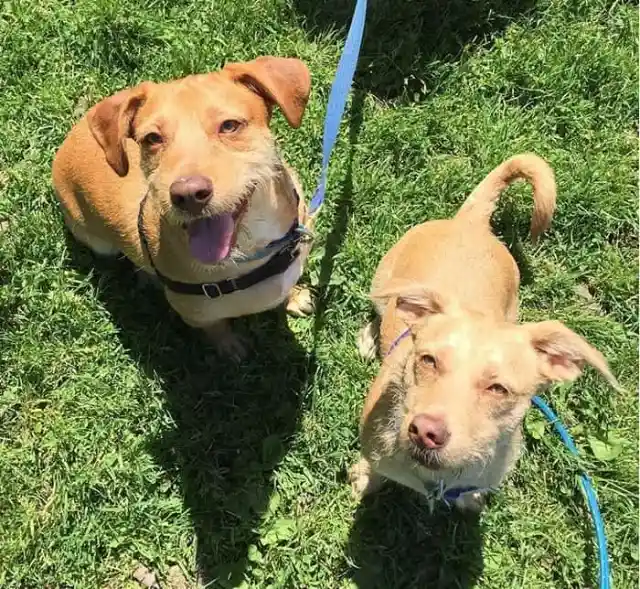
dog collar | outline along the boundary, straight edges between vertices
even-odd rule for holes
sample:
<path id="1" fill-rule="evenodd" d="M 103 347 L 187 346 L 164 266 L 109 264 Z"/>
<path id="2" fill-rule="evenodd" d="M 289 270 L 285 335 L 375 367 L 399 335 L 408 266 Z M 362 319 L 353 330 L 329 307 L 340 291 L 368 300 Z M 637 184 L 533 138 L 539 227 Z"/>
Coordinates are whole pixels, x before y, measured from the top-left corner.
<path id="1" fill-rule="evenodd" d="M 302 240 L 312 237 L 311 233 L 296 219 L 287 233 L 282 237 L 269 243 L 263 248 L 242 262 L 258 260 L 273 254 L 266 263 L 238 277 L 209 283 L 188 283 L 174 280 L 167 277 L 158 270 L 153 260 L 146 236 L 144 232 L 144 208 L 149 194 L 148 190 L 141 201 L 138 216 L 138 231 L 142 247 L 151 267 L 164 286 L 173 292 L 180 294 L 205 296 L 211 300 L 238 291 L 245 290 L 259 283 L 284 272 L 298 258 L 300 251 L 298 245 Z M 294 188 L 294 194 L 298 204 L 299 196 Z"/>
<path id="2" fill-rule="evenodd" d="M 464 495 L 471 493 L 492 491 L 490 488 L 484 488 L 473 486 L 464 486 L 447 488 L 444 481 L 440 481 L 436 484 L 430 483 L 425 485 L 425 493 L 430 504 L 431 508 L 433 508 L 436 501 L 440 501 L 444 503 L 449 507 L 457 500 Z"/>
<path id="3" fill-rule="evenodd" d="M 385 354 L 385 358 L 388 357 L 399 344 L 402 340 L 406 338 L 410 333 L 410 329 L 408 328 L 397 337 L 392 343 L 386 355 Z"/>

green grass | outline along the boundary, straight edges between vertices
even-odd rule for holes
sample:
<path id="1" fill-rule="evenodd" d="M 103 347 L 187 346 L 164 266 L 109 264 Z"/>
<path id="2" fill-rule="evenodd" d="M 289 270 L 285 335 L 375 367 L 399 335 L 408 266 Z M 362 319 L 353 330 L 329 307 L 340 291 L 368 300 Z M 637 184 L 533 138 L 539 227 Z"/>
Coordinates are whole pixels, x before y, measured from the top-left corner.
<path id="1" fill-rule="evenodd" d="M 590 525 L 570 461 L 535 412 L 527 417 L 526 451 L 514 473 L 478 521 L 442 511 L 430 517 L 418 496 L 393 486 L 361 507 L 351 498 L 343 473 L 358 453 L 357 422 L 364 395 L 376 369 L 356 358 L 355 333 L 371 313 L 366 291 L 380 256 L 414 223 L 453 214 L 466 195 L 493 166 L 514 153 L 531 149 L 551 161 L 558 178 L 558 211 L 552 229 L 535 249 L 526 237 L 531 207 L 526 187 L 510 188 L 495 225 L 513 247 L 523 268 L 522 318 L 560 318 L 603 350 L 627 391 L 616 394 L 590 371 L 574 385 L 555 388 L 548 397 L 572 429 L 596 486 L 607 527 L 616 589 L 638 586 L 637 222 L 637 5 L 593 0 L 373 2 L 356 87 L 331 167 L 329 192 L 308 274 L 323 298 L 316 317 L 292 321 L 276 313 L 239 321 L 256 346 L 251 359 L 237 368 L 215 358 L 154 291 L 138 289 L 129 267 L 121 262 L 97 260 L 67 239 L 49 180 L 52 155 L 85 106 L 126 85 L 216 69 L 226 60 L 242 60 L 261 54 L 295 55 L 307 61 L 313 75 L 313 93 L 302 129 L 293 132 L 278 116 L 274 127 L 284 153 L 312 192 L 319 167 L 322 117 L 352 4 L 337 0 L 175 1 L 163 0 L 7 0 L 0 9 L 0 549 L 0 587 L 127 587 L 136 561 L 163 573 L 177 563 L 191 581 L 199 575 L 214 587 L 367 588 L 594 588 L 596 560 Z"/>

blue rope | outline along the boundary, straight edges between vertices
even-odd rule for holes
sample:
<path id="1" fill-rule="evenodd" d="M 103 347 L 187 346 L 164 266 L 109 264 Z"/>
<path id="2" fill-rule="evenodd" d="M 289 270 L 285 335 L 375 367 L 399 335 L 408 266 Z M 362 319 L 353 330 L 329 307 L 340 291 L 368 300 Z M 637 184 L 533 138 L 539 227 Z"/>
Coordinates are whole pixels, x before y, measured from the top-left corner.
<path id="1" fill-rule="evenodd" d="M 599 585 L 600 589 L 610 589 L 610 568 L 605 529 L 604 524 L 592 484 L 586 473 L 582 472 L 580 477 L 583 490 L 585 494 L 587 504 L 591 514 L 598 548 L 599 568 Z M 539 409 L 553 426 L 567 449 L 575 456 L 579 456 L 577 448 L 570 434 L 548 404 L 540 396 L 534 396 L 532 400 L 533 405 Z"/>
<path id="2" fill-rule="evenodd" d="M 357 0 L 347 37 L 330 93 L 324 124 L 323 139 L 323 155 L 322 166 L 317 189 L 310 203 L 309 214 L 314 215 L 324 201 L 328 168 L 331 154 L 337 138 L 340 125 L 354 76 L 362 42 L 366 16 L 367 0 Z"/>

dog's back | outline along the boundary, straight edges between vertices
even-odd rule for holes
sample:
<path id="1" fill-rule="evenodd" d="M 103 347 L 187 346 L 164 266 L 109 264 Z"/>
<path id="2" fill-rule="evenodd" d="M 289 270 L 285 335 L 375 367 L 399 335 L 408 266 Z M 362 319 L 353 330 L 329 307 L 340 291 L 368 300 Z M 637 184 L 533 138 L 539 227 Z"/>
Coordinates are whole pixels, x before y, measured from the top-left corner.
<path id="1" fill-rule="evenodd" d="M 516 263 L 506 247 L 491 233 L 490 220 L 499 196 L 506 187 L 517 178 L 525 178 L 533 185 L 534 201 L 534 214 L 532 220 L 532 237 L 536 237 L 549 226 L 555 208 L 556 190 L 553 171 L 543 159 L 531 154 L 522 154 L 507 160 L 491 172 L 470 195 L 454 218 L 427 222 L 410 229 L 387 254 L 380 263 L 372 284 L 372 297 L 379 313 L 383 318 L 381 334 L 382 353 L 402 327 L 392 312 L 394 305 L 390 306 L 389 313 L 385 312 L 390 297 L 383 294 L 403 285 L 421 285 L 429 288 L 468 312 L 478 312 L 498 320 L 516 321 L 517 315 L 517 296 L 519 285 L 519 273 Z"/>

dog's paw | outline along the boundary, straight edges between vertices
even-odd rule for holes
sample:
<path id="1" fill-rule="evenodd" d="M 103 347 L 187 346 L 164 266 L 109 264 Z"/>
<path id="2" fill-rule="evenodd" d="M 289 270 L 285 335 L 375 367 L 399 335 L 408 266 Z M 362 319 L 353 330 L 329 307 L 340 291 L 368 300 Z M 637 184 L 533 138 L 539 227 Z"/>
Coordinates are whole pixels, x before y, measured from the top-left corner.
<path id="1" fill-rule="evenodd" d="M 239 363 L 247 357 L 248 353 L 249 343 L 246 338 L 232 331 L 227 322 L 221 322 L 204 329 L 207 338 L 215 348 L 218 354 L 224 356 L 237 363 Z"/>
<path id="2" fill-rule="evenodd" d="M 467 493 L 459 497 L 455 502 L 456 508 L 460 510 L 475 513 L 479 513 L 484 508 L 486 500 L 484 493 L 478 492 L 474 492 L 470 493 Z"/>
<path id="3" fill-rule="evenodd" d="M 160 586 L 158 582 L 156 572 L 142 565 L 138 565 L 132 575 L 133 579 L 135 579 L 140 585 L 146 589 L 160 589 Z"/>
<path id="4" fill-rule="evenodd" d="M 357 499 L 361 499 L 367 495 L 376 491 L 382 486 L 383 478 L 372 469 L 368 461 L 364 457 L 349 469 L 348 477 L 351 487 L 353 497 Z"/>
<path id="5" fill-rule="evenodd" d="M 249 344 L 247 339 L 237 334 L 231 334 L 220 340 L 217 340 L 214 344 L 218 353 L 237 363 L 242 362 L 248 355 Z"/>
<path id="6" fill-rule="evenodd" d="M 376 329 L 374 321 L 370 322 L 361 329 L 359 333 L 357 342 L 358 352 L 361 357 L 362 358 L 367 361 L 372 361 L 376 356 L 377 352 Z"/>
<path id="7" fill-rule="evenodd" d="M 295 317 L 304 317 L 313 313 L 315 306 L 312 294 L 310 289 L 299 286 L 295 286 L 290 293 L 286 306 L 287 313 Z"/>

